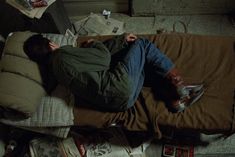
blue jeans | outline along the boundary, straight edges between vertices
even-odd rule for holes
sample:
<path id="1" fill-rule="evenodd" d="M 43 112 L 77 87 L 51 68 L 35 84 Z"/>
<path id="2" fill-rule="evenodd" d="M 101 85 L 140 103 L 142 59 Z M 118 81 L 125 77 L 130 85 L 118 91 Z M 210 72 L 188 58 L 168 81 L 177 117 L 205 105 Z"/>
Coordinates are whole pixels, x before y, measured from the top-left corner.
<path id="1" fill-rule="evenodd" d="M 163 77 L 174 67 L 174 65 L 170 59 L 165 55 L 152 43 L 149 40 L 145 39 L 137 39 L 131 46 L 128 52 L 127 53 L 124 57 L 123 62 L 128 74 L 131 83 L 132 91 L 128 104 L 128 108 L 133 106 L 142 88 L 144 83 L 145 75 L 144 67 L 147 63 L 151 69 L 152 67 L 153 75 L 157 74 Z"/>

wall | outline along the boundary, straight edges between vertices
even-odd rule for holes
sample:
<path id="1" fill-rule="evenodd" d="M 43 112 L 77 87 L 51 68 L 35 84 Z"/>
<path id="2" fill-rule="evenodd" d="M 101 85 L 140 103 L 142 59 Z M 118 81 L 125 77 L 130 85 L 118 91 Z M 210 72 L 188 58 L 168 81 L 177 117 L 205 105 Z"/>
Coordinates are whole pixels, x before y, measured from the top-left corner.
<path id="1" fill-rule="evenodd" d="M 65 8 L 69 16 L 69 17 L 81 15 L 86 15 L 90 13 L 90 12 L 97 13 L 101 13 L 104 9 L 109 10 L 112 12 L 118 12 L 127 13 L 129 10 L 129 4 L 128 0 L 63 0 Z"/>
<path id="2" fill-rule="evenodd" d="M 143 0 L 132 0 L 132 14 L 133 16 L 144 15 L 142 16 L 151 15 L 175 15 L 194 14 L 218 14 L 232 12 L 230 11 L 235 11 L 235 0 Z"/>

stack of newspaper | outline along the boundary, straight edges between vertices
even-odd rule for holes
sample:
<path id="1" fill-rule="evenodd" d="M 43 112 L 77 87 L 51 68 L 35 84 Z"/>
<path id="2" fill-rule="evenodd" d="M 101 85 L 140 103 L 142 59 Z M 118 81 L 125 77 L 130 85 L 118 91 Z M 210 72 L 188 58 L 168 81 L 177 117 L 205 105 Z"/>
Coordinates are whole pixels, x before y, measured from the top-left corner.
<path id="1" fill-rule="evenodd" d="M 74 24 L 75 32 L 76 30 L 76 35 L 81 36 L 105 35 L 116 35 L 121 34 L 125 32 L 124 27 L 124 22 L 116 20 L 117 19 L 109 18 L 110 17 L 106 18 L 105 16 L 97 14 L 91 13 L 90 15 L 83 19 L 75 22 Z"/>
<path id="2" fill-rule="evenodd" d="M 32 157 L 52 156 L 61 157 L 145 157 L 145 151 L 148 146 L 147 143 L 135 148 L 131 147 L 124 133 L 121 129 L 117 128 L 110 128 L 106 129 L 97 131 L 91 131 L 87 133 L 82 134 L 75 132 L 71 132 L 71 136 L 65 139 L 61 139 L 50 137 L 44 136 L 46 137 L 36 138 L 30 141 L 29 145 L 30 155 Z M 82 132 L 84 131 L 79 130 Z"/>
<path id="3" fill-rule="evenodd" d="M 41 17 L 45 11 L 52 3 L 56 1 L 57 0 L 43 0 L 39 2 L 42 2 L 41 5 L 36 4 L 35 6 L 30 3 L 29 0 L 6 0 L 7 3 L 14 7 L 27 16 L 31 18 L 39 18 L 37 19 L 41 18 Z"/>

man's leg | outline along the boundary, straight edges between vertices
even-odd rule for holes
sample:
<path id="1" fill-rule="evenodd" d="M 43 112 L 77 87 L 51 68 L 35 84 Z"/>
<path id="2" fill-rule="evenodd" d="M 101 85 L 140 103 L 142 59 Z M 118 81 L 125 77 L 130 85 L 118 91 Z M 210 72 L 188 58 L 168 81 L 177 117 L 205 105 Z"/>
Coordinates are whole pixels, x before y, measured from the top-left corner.
<path id="1" fill-rule="evenodd" d="M 145 60 L 148 65 L 152 68 L 153 74 L 156 74 L 162 76 L 162 77 L 170 80 L 176 88 L 177 93 L 180 97 L 176 100 L 171 101 L 171 107 L 177 112 L 184 110 L 186 106 L 191 104 L 198 100 L 202 95 L 203 93 L 203 87 L 202 85 L 194 86 L 185 86 L 183 80 L 177 72 L 176 68 L 174 68 L 174 65 L 170 59 L 165 55 L 152 43 L 146 39 L 138 39 L 135 43 L 131 50 L 134 50 L 140 53 L 145 53 L 146 60 Z"/>
<path id="2" fill-rule="evenodd" d="M 126 53 L 119 61 L 123 63 L 127 71 L 131 84 L 132 89 L 132 93 L 131 93 L 128 105 L 128 108 L 132 106 L 135 103 L 144 83 L 144 67 L 146 63 L 152 66 L 153 68 L 155 73 L 164 76 L 174 67 L 174 65 L 168 57 L 163 54 L 160 50 L 156 48 L 154 44 L 145 39 L 138 39 L 133 43 L 131 44 L 129 49 Z"/>
<path id="3" fill-rule="evenodd" d="M 128 74 L 129 79 L 131 84 L 131 92 L 132 90 L 128 104 L 128 108 L 132 107 L 136 101 L 139 95 L 144 83 L 145 74 L 144 71 L 145 61 L 146 59 L 144 51 L 141 50 L 139 46 L 136 42 L 135 42 L 131 44 L 129 49 L 128 50 L 119 61 L 122 62 Z"/>
<path id="4" fill-rule="evenodd" d="M 149 40 L 145 39 L 140 39 L 136 41 L 137 43 L 140 47 L 141 51 L 145 52 L 146 62 L 149 66 L 150 65 L 154 73 L 159 75 L 163 77 L 165 77 L 170 70 L 174 68 L 174 63 L 165 55 L 152 43 Z"/>

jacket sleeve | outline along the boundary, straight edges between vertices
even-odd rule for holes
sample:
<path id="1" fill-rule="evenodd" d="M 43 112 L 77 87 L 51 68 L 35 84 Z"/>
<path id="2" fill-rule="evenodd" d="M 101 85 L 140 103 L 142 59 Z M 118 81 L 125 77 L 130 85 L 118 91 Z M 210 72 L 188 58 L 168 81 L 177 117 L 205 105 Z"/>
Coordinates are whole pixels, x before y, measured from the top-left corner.
<path id="1" fill-rule="evenodd" d="M 111 54 L 112 55 L 128 47 L 128 44 L 125 39 L 125 34 L 120 35 L 114 36 L 114 37 L 103 42 L 106 47 L 107 47 Z"/>
<path id="2" fill-rule="evenodd" d="M 96 48 L 102 51 L 104 51 L 110 53 L 109 49 L 100 41 L 95 40 L 90 46 L 90 48 Z"/>
<path id="3" fill-rule="evenodd" d="M 126 72 L 122 65 L 117 65 L 117 67 L 112 71 L 87 72 L 80 73 L 74 77 L 73 76 L 73 81 L 71 82 L 70 87 L 71 91 L 77 96 L 88 102 L 95 107 L 99 109 L 118 112 L 119 111 L 123 111 L 127 109 L 128 102 L 131 91 L 130 87 L 130 83 Z"/>

